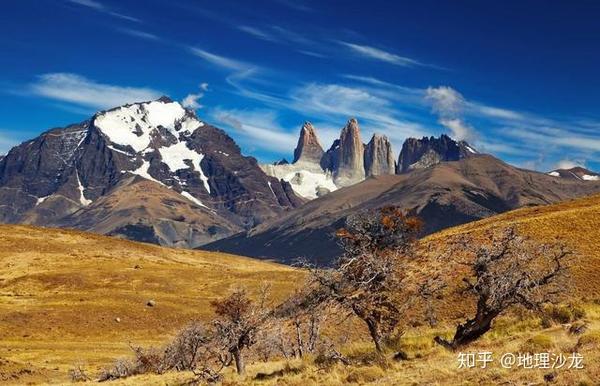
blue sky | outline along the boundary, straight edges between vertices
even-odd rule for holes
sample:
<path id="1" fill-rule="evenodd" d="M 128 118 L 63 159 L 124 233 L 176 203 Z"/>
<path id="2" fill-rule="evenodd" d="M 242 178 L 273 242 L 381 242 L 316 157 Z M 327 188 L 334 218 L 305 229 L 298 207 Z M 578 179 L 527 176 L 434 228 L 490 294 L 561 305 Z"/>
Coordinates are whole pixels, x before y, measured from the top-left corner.
<path id="1" fill-rule="evenodd" d="M 7 0 L 1 5 L 0 30 L 0 153 L 50 128 L 84 120 L 96 111 L 128 102 L 152 99 L 164 94 L 195 108 L 200 118 L 226 130 L 241 145 L 243 152 L 268 162 L 292 155 L 300 126 L 307 119 L 316 126 L 326 149 L 349 117 L 358 117 L 366 143 L 373 132 L 382 132 L 392 139 L 397 154 L 405 137 L 447 133 L 518 166 L 545 171 L 558 166 L 582 165 L 600 171 L 600 22 L 600 1 L 401 1 L 319 1 L 297 0 L 223 1 Z"/>

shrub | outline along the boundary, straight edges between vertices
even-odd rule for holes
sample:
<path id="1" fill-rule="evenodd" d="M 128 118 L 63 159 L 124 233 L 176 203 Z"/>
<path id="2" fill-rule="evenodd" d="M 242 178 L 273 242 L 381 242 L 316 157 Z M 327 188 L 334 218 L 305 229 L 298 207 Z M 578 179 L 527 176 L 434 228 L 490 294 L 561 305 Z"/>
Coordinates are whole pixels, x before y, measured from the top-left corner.
<path id="1" fill-rule="evenodd" d="M 552 321 L 557 323 L 564 324 L 581 319 L 585 316 L 585 311 L 582 306 L 578 305 L 550 305 L 545 308 L 544 312 L 544 316 Z"/>
<path id="2" fill-rule="evenodd" d="M 554 343 L 551 337 L 543 334 L 539 334 L 529 339 L 521 345 L 521 351 L 526 352 L 532 353 L 544 351 L 548 351 L 554 347 Z"/>
<path id="3" fill-rule="evenodd" d="M 85 382 L 91 380 L 89 376 L 87 375 L 85 370 L 82 365 L 76 365 L 75 367 L 69 370 L 69 376 L 72 382 Z"/>
<path id="4" fill-rule="evenodd" d="M 348 376 L 346 377 L 346 381 L 350 383 L 355 383 L 362 384 L 375 381 L 383 377 L 385 374 L 384 370 L 377 366 L 370 366 L 366 367 L 360 367 L 352 369 Z"/>
<path id="5" fill-rule="evenodd" d="M 577 343 L 576 347 L 579 348 L 587 346 L 590 346 L 595 347 L 600 346 L 600 332 L 596 331 L 584 335 L 580 337 Z"/>
<path id="6" fill-rule="evenodd" d="M 104 368 L 100 373 L 99 378 L 99 382 L 108 381 L 135 375 L 137 374 L 135 364 L 130 360 L 122 358 L 123 359 L 118 359 L 114 362 L 113 366 L 108 368 Z"/>

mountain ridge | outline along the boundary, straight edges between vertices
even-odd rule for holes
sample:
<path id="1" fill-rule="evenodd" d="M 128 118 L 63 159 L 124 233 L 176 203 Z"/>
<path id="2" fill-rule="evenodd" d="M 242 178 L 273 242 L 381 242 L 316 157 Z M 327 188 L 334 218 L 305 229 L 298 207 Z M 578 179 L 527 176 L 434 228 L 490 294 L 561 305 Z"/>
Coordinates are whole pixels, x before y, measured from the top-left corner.
<path id="1" fill-rule="evenodd" d="M 239 146 L 223 131 L 199 120 L 193 111 L 185 109 L 177 102 L 163 96 L 159 100 L 129 104 L 97 112 L 88 120 L 62 128 L 49 129 L 39 136 L 14 147 L 0 161 L 0 206 L 4 209 L 0 214 L 0 221 L 6 223 L 26 222 L 39 225 L 56 224 L 76 226 L 93 220 L 76 220 L 77 213 L 90 213 L 80 210 L 89 206 L 118 186 L 127 186 L 122 181 L 136 175 L 153 182 L 180 195 L 184 203 L 181 209 L 185 213 L 190 203 L 213 211 L 225 226 L 220 229 L 230 232 L 246 229 L 301 204 L 303 200 L 294 194 L 288 183 L 264 174 L 253 157 L 242 156 Z M 173 230 L 170 237 L 158 237 L 163 245 L 193 247 L 199 244 L 179 243 L 181 239 L 211 241 L 189 236 L 194 226 L 183 228 L 172 218 L 170 224 Z M 145 218 L 144 223 L 164 223 L 162 218 Z M 140 190 L 136 198 L 140 201 L 151 200 Z M 170 217 L 182 217 L 182 213 Z"/>

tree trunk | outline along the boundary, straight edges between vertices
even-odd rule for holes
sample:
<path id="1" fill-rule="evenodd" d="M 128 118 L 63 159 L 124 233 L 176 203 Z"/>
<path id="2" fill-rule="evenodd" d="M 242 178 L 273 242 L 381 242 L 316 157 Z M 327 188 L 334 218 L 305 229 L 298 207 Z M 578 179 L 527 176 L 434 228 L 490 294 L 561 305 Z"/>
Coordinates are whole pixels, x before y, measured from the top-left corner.
<path id="1" fill-rule="evenodd" d="M 433 339 L 438 343 L 447 348 L 454 350 L 462 346 L 464 346 L 476 340 L 491 329 L 491 324 L 493 320 L 500 313 L 497 311 L 488 309 L 481 302 L 478 305 L 476 316 L 472 319 L 467 320 L 464 324 L 458 325 L 454 336 L 450 342 L 438 336 Z"/>
<path id="2" fill-rule="evenodd" d="M 244 375 L 245 373 L 245 365 L 240 348 L 237 347 L 232 350 L 232 354 L 234 358 L 236 366 L 237 373 L 240 375 Z"/>
<path id="3" fill-rule="evenodd" d="M 381 343 L 381 337 L 379 333 L 379 331 L 377 327 L 377 323 L 373 320 L 369 318 L 368 317 L 365 321 L 368 327 L 370 335 L 374 343 L 376 349 L 379 353 L 383 352 L 383 349 Z"/>
<path id="4" fill-rule="evenodd" d="M 303 351 L 304 345 L 302 337 L 301 327 L 301 323 L 299 321 L 295 321 L 294 324 L 295 324 L 296 334 L 297 344 L 298 350 L 297 352 L 299 357 L 302 358 L 304 353 Z"/>

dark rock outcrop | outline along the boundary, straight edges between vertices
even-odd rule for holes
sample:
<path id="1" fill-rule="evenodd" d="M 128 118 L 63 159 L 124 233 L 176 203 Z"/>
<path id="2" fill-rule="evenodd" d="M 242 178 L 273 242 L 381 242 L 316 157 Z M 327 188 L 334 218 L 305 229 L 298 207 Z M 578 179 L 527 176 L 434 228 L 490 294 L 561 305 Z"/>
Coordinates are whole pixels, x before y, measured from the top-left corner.
<path id="1" fill-rule="evenodd" d="M 391 143 L 386 136 L 378 134 L 374 134 L 371 140 L 365 148 L 364 162 L 365 172 L 366 176 L 394 174 L 396 169 L 394 156 Z"/>
<path id="2" fill-rule="evenodd" d="M 411 170 L 427 168 L 439 163 L 447 161 L 457 161 L 477 153 L 464 141 L 456 141 L 446 135 L 442 135 L 438 138 L 432 137 L 424 137 L 420 139 L 412 138 L 408 138 L 404 143 L 398 159 L 397 174 L 405 173 Z"/>

